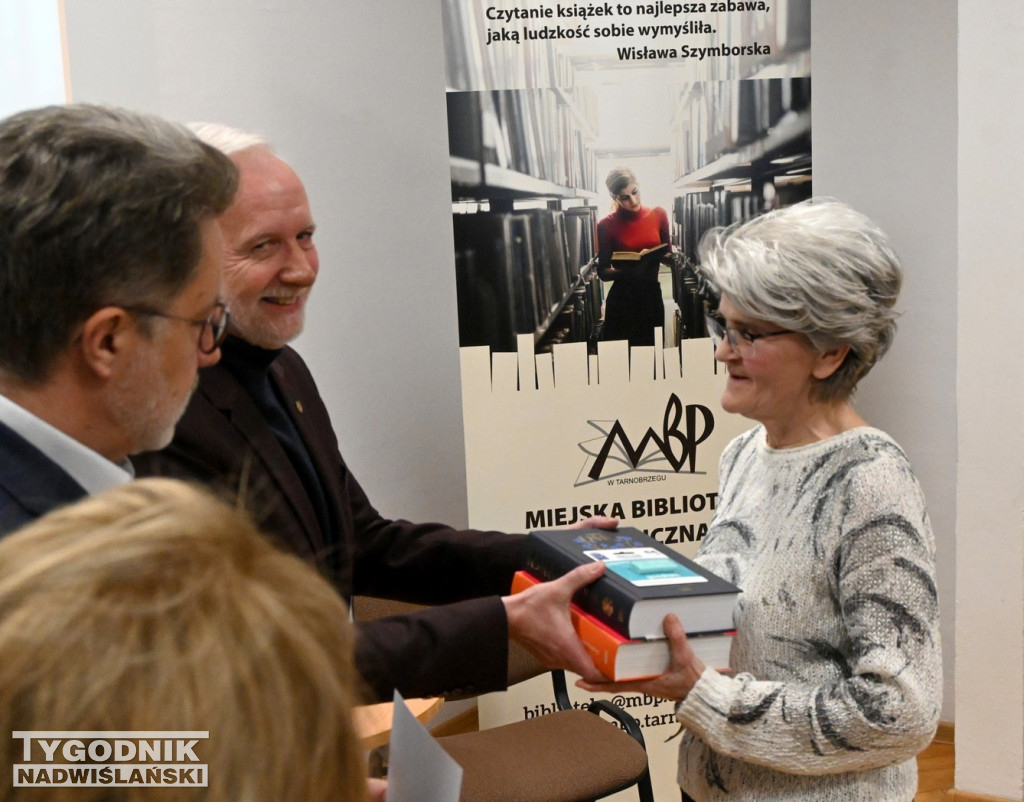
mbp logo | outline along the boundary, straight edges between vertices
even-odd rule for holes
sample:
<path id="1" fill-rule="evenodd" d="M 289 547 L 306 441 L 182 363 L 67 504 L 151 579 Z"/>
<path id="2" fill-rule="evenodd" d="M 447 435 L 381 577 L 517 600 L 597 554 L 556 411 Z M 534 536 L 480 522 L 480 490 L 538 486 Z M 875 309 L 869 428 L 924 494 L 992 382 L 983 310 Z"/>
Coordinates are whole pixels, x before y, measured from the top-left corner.
<path id="1" fill-rule="evenodd" d="M 18 787 L 46 787 L 69 786 L 93 787 L 156 786 L 185 786 L 208 787 L 208 767 L 195 753 L 196 744 L 210 736 L 206 731 L 15 731 L 12 738 L 23 741 L 23 763 L 14 764 L 13 786 Z M 34 761 L 33 756 L 41 753 L 44 762 Z"/>
<path id="2" fill-rule="evenodd" d="M 684 405 L 674 392 L 669 399 L 664 413 L 660 434 L 649 427 L 635 447 L 630 440 L 624 426 L 616 419 L 609 427 L 598 421 L 591 420 L 587 423 L 602 432 L 603 438 L 579 443 L 579 447 L 588 455 L 576 486 L 640 470 L 681 473 L 685 467 L 687 473 L 697 473 L 697 447 L 711 435 L 715 426 L 714 416 L 709 408 L 700 404 Z"/>

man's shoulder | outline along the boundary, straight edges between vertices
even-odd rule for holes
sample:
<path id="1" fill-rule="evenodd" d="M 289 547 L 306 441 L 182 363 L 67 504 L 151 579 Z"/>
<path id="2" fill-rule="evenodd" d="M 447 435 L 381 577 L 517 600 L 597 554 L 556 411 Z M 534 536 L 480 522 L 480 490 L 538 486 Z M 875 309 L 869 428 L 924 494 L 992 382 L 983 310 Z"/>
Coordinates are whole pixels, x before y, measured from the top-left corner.
<path id="1" fill-rule="evenodd" d="M 7 492 L 5 488 L 0 485 L 0 539 L 36 519 L 38 516 L 29 511 L 19 500 Z"/>
<path id="2" fill-rule="evenodd" d="M 328 414 L 316 382 L 309 366 L 299 353 L 290 347 L 286 347 L 271 366 L 271 374 L 277 386 L 289 405 L 297 402 L 304 408 L 308 407 L 308 412 L 327 417 Z"/>
<path id="3" fill-rule="evenodd" d="M 267 432 L 264 415 L 243 385 L 222 363 L 201 369 L 198 387 L 177 426 L 173 445 L 191 451 L 213 448 L 218 437 L 228 437 L 231 431 Z M 308 407 L 319 409 L 322 405 L 316 383 L 305 361 L 292 347 L 285 347 L 269 368 L 275 382 L 285 396 L 302 398 Z"/>
<path id="4" fill-rule="evenodd" d="M 56 507 L 78 500 L 86 495 L 84 489 L 60 466 L 0 421 L 0 537 Z"/>
<path id="5" fill-rule="evenodd" d="M 291 346 L 286 346 L 272 365 L 272 369 L 278 372 L 293 374 L 301 374 L 307 380 L 315 385 L 315 380 L 308 365 L 301 355 Z"/>
<path id="6" fill-rule="evenodd" d="M 38 448 L 0 420 L 0 477 L 7 475 L 50 477 L 61 475 L 67 476 L 66 471 Z"/>

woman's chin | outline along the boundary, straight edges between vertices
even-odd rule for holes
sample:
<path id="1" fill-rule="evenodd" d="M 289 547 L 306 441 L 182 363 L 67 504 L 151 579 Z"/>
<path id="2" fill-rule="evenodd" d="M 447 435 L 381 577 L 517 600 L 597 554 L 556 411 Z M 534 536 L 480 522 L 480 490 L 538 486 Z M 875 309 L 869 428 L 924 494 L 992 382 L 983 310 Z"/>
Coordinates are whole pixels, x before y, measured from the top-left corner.
<path id="1" fill-rule="evenodd" d="M 728 413 L 741 415 L 749 417 L 746 414 L 748 407 L 739 393 L 731 392 L 728 388 L 720 400 L 720 404 L 723 410 Z"/>

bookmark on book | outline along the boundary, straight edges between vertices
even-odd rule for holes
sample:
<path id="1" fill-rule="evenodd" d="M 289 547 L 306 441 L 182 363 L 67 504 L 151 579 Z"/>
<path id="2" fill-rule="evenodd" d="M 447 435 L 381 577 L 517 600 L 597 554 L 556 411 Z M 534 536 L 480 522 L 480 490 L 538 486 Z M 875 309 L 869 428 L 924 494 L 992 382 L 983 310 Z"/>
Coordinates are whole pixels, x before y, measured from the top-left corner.
<path id="1" fill-rule="evenodd" d="M 427 799 L 436 802 L 459 802 L 463 770 L 440 746 L 425 727 L 420 723 L 406 705 L 402 696 L 396 690 L 393 698 L 394 710 L 389 749 L 387 802 L 422 802 Z"/>

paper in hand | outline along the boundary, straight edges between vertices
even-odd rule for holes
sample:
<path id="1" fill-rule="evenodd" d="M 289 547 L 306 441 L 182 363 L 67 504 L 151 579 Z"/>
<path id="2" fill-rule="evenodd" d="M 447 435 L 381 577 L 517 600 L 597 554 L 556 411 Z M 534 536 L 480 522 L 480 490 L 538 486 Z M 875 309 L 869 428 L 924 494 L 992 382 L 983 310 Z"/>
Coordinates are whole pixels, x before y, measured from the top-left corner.
<path id="1" fill-rule="evenodd" d="M 402 696 L 396 690 L 393 697 L 394 709 L 389 749 L 387 802 L 422 802 L 427 799 L 436 802 L 459 802 L 463 770 L 440 746 L 425 727 L 418 721 L 406 705 Z"/>

